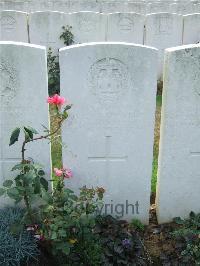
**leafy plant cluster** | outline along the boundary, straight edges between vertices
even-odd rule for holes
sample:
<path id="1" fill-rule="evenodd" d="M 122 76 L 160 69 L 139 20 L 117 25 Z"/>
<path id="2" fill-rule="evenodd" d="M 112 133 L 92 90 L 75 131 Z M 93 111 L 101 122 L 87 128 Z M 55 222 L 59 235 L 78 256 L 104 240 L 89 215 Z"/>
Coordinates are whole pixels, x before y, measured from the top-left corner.
<path id="1" fill-rule="evenodd" d="M 180 218 L 175 218 L 175 222 L 179 225 L 181 226 L 181 227 L 173 232 L 173 236 L 175 237 L 178 242 L 178 247 L 180 251 L 182 258 L 183 263 L 187 265 L 200 265 L 200 214 L 196 214 L 192 212 L 191 211 L 189 219 L 184 220 Z"/>
<path id="2" fill-rule="evenodd" d="M 62 181 L 59 181 L 52 195 L 47 202 L 46 206 L 43 207 L 42 216 L 43 222 L 44 220 L 43 232 L 45 239 L 51 243 L 52 252 L 57 260 L 59 265 L 99 265 L 101 254 L 101 247 L 98 236 L 94 234 L 95 220 L 97 208 L 101 207 L 104 191 L 102 188 L 90 189 L 84 187 L 80 189 L 80 194 L 76 195 L 72 190 L 63 187 Z"/>
<path id="3" fill-rule="evenodd" d="M 145 253 L 142 242 L 139 235 L 133 227 L 125 221 L 115 219 L 111 216 L 98 216 L 96 219 L 96 225 L 95 232 L 98 234 L 102 248 L 102 252 L 101 265 L 144 265 L 148 265 L 148 259 Z"/>
<path id="4" fill-rule="evenodd" d="M 31 233 L 27 231 L 22 222 L 22 218 L 24 215 L 24 211 L 19 208 L 14 208 L 8 207 L 0 210 L 0 265 L 9 266 L 16 266 L 21 265 L 22 262 L 26 264 L 30 261 L 36 261 L 39 254 L 39 252 L 36 239 L 34 239 Z"/>
<path id="5" fill-rule="evenodd" d="M 60 92 L 60 73 L 59 62 L 59 58 L 58 56 L 53 54 L 53 52 L 51 48 L 49 48 L 47 56 L 48 77 L 48 85 L 49 95 L 52 95 Z M 64 44 L 64 45 L 68 46 L 73 44 L 74 42 L 74 36 L 72 32 L 71 33 L 72 27 L 70 26 L 63 26 L 62 29 L 63 31 L 61 35 L 60 36 L 60 40 L 62 40 Z"/>

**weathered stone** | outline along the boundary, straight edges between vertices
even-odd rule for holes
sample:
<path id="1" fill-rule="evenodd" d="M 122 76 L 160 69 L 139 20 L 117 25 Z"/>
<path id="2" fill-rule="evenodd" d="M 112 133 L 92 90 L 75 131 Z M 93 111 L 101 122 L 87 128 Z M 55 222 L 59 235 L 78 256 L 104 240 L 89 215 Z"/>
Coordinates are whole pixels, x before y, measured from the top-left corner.
<path id="1" fill-rule="evenodd" d="M 69 118 L 63 129 L 62 138 L 67 147 L 63 149 L 63 158 L 64 166 L 71 167 L 74 174 L 73 180 L 66 181 L 66 185 L 76 190 L 83 186 L 94 187 L 98 186 L 106 188 L 105 201 L 104 212 L 130 219 L 134 217 L 139 219 L 148 224 L 150 202 L 151 178 L 154 131 L 154 122 L 156 87 L 156 69 L 157 57 L 156 49 L 142 46 L 123 43 L 92 43 L 60 49 L 61 89 L 61 94 L 74 103 Z"/>

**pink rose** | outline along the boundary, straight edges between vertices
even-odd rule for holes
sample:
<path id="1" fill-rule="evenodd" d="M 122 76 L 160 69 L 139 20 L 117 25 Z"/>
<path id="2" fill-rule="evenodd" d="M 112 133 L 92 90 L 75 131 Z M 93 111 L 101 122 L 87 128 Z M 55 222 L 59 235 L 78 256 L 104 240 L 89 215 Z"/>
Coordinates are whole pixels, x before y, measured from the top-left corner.
<path id="1" fill-rule="evenodd" d="M 64 178 L 71 178 L 73 175 L 72 171 L 70 170 L 72 169 L 67 168 L 63 168 L 63 172 Z"/>
<path id="2" fill-rule="evenodd" d="M 50 104 L 58 105 L 59 106 L 63 105 L 66 101 L 65 98 L 60 96 L 61 95 L 55 94 L 54 96 L 50 97 L 47 98 L 47 102 Z"/>
<path id="3" fill-rule="evenodd" d="M 63 171 L 61 169 L 55 168 L 54 167 L 54 172 L 57 177 L 61 177 L 63 175 Z"/>
<path id="4" fill-rule="evenodd" d="M 72 171 L 70 170 L 72 169 L 67 168 L 57 169 L 59 168 L 54 168 L 54 172 L 57 177 L 59 177 L 63 176 L 65 178 L 71 178 L 73 175 Z"/>

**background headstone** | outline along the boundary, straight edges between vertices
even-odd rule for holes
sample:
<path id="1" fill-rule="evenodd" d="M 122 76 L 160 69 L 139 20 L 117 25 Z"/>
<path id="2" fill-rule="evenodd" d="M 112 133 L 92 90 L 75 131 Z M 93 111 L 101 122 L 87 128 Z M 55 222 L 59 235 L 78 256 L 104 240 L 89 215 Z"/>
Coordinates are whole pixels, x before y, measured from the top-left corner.
<path id="1" fill-rule="evenodd" d="M 183 44 L 195 44 L 199 42 L 200 42 L 200 12 L 199 14 L 195 14 L 187 15 L 183 17 L 184 24 L 183 39 Z"/>
<path id="2" fill-rule="evenodd" d="M 13 41 L 24 42 L 28 42 L 28 14 L 23 12 L 17 11 L 1 11 L 0 14 L 0 41 Z"/>
<path id="3" fill-rule="evenodd" d="M 159 223 L 169 222 L 175 217 L 180 217 L 184 218 L 188 217 L 191 211 L 200 213 L 200 195 L 199 191 L 200 187 L 200 100 L 200 45 L 189 45 L 176 48 L 171 48 L 166 50 L 164 74 L 164 88 L 162 114 L 161 131 L 158 178 L 156 203 L 157 207 L 157 215 Z"/>
<path id="4" fill-rule="evenodd" d="M 162 79 L 162 74 L 164 54 L 164 49 L 175 46 L 181 45 L 182 43 L 182 39 L 183 21 L 182 16 L 177 14 L 163 13 L 158 13 L 156 14 L 150 14 L 146 16 L 146 23 L 145 27 L 146 29 L 145 40 L 144 44 L 150 46 L 155 47 L 159 49 L 158 75 L 158 79 Z"/>
<path id="5" fill-rule="evenodd" d="M 114 41 L 127 42 L 134 43 L 143 44 L 144 31 L 144 27 L 145 17 L 142 15 L 134 13 L 110 13 L 112 14 L 108 14 L 108 22 L 107 37 L 107 41 Z"/>
<path id="6" fill-rule="evenodd" d="M 45 12 L 35 12 L 30 14 L 29 17 L 29 29 L 30 43 L 34 44 L 43 45 L 47 47 L 47 49 L 51 47 L 53 51 L 56 55 L 58 53 L 58 49 L 65 46 L 63 40 L 60 40 L 60 35 L 61 35 L 63 31 L 62 27 L 70 24 L 69 19 L 69 14 L 68 14 L 61 12 L 43 11 Z"/>
<path id="7" fill-rule="evenodd" d="M 105 41 L 106 35 L 107 16 L 103 14 L 94 12 L 88 12 L 85 11 L 81 12 L 77 12 L 70 14 L 70 22 L 74 36 L 75 43 L 96 42 L 100 42 Z"/>
<path id="8" fill-rule="evenodd" d="M 28 44 L 11 42 L 0 42 L 0 184 L 6 179 L 10 179 L 14 173 L 10 171 L 13 166 L 14 165 L 21 161 L 21 149 L 22 139 L 20 138 L 19 142 L 9 147 L 9 141 L 11 133 L 16 127 L 23 126 L 31 126 L 39 131 L 43 131 L 42 125 L 49 126 L 48 115 L 48 108 L 46 100 L 48 94 L 47 85 L 46 53 L 45 48 Z M 47 173 L 47 178 L 49 178 L 51 166 L 50 159 L 50 149 L 48 141 L 38 141 L 38 142 L 27 144 L 26 158 L 32 158 L 34 161 L 42 164 Z"/>
<path id="9" fill-rule="evenodd" d="M 195 12 L 195 5 L 191 2 L 186 2 L 182 1 L 184 2 L 175 3 L 171 4 L 170 8 L 172 13 L 176 13 L 184 15 L 186 14 L 190 14 Z"/>
<path id="10" fill-rule="evenodd" d="M 120 209 L 124 209 L 123 217 L 129 220 L 134 217 L 140 219 L 143 223 L 148 223 L 150 200 L 153 140 L 156 87 L 156 68 L 152 67 L 156 65 L 157 59 L 157 49 L 123 43 L 94 43 L 74 46 L 60 50 L 61 88 L 61 94 L 70 100 L 73 104 L 69 119 L 63 128 L 62 139 L 68 148 L 63 148 L 63 164 L 72 168 L 74 175 L 73 179 L 69 180 L 66 185 L 76 190 L 85 185 L 89 187 L 97 186 L 106 188 L 105 203 L 113 205 L 113 212 L 108 207 L 107 212 L 119 217 Z M 137 202 L 140 206 L 137 213 L 137 209 Z"/>

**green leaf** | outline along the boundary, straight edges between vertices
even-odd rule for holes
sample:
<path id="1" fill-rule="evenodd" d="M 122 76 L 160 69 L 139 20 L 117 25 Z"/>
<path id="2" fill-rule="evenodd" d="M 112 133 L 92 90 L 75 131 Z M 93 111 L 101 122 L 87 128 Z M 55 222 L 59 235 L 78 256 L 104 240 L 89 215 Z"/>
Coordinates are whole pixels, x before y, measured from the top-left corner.
<path id="1" fill-rule="evenodd" d="M 184 222 L 180 217 L 175 217 L 173 220 L 174 222 L 181 225 L 185 223 Z"/>
<path id="2" fill-rule="evenodd" d="M 34 128 L 30 127 L 24 127 L 25 132 L 27 133 L 30 139 L 33 139 L 33 135 L 35 134 L 39 134 L 38 133 Z"/>
<path id="3" fill-rule="evenodd" d="M 41 177 L 40 180 L 40 182 L 43 187 L 47 192 L 48 190 L 48 182 L 45 178 Z"/>
<path id="4" fill-rule="evenodd" d="M 1 188 L 0 189 L 0 196 L 3 196 L 5 193 L 5 189 Z"/>
<path id="5" fill-rule="evenodd" d="M 62 249 L 62 251 L 65 255 L 69 255 L 70 251 L 70 247 L 65 245 Z"/>
<path id="6" fill-rule="evenodd" d="M 6 180 L 3 182 L 3 186 L 9 188 L 12 186 L 13 182 L 12 180 Z"/>
<path id="7" fill-rule="evenodd" d="M 7 190 L 7 195 L 11 198 L 15 200 L 18 200 L 19 196 L 20 196 L 18 190 L 15 188 L 9 188 L 11 189 Z"/>
<path id="8" fill-rule="evenodd" d="M 40 181 L 38 177 L 36 179 L 35 177 L 34 191 L 35 194 L 39 194 L 41 192 Z"/>
<path id="9" fill-rule="evenodd" d="M 11 135 L 10 140 L 9 146 L 13 145 L 14 143 L 18 141 L 19 136 L 20 132 L 20 128 L 18 127 L 14 129 Z"/>
<path id="10" fill-rule="evenodd" d="M 51 239 L 53 240 L 57 239 L 57 233 L 56 232 L 52 232 Z"/>

